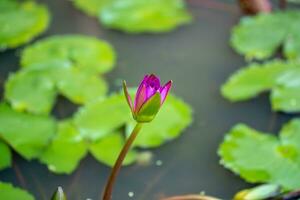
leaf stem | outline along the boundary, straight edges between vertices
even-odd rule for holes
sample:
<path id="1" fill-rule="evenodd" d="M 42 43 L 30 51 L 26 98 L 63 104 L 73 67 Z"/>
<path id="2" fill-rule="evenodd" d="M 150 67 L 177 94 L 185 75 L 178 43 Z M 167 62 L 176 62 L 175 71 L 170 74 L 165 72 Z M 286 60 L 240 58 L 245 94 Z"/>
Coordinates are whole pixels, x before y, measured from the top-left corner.
<path id="1" fill-rule="evenodd" d="M 143 124 L 141 123 L 137 123 L 135 127 L 127 140 L 116 161 L 114 165 L 108 180 L 105 187 L 104 194 L 102 200 L 110 200 L 112 196 L 112 192 L 114 183 L 122 165 L 123 161 L 125 158 L 133 142 L 141 129 Z"/>

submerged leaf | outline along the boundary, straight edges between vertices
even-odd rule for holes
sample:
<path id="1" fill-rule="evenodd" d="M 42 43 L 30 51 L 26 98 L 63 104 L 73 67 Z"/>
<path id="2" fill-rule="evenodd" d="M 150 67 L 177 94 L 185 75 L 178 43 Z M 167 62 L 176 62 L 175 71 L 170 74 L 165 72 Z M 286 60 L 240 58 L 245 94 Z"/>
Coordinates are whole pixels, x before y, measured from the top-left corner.
<path id="1" fill-rule="evenodd" d="M 300 135 L 300 119 L 295 119 L 283 127 L 278 138 L 272 135 L 254 130 L 243 124 L 236 125 L 226 136 L 224 141 L 219 148 L 219 154 L 221 157 L 221 164 L 227 168 L 238 174 L 246 180 L 252 183 L 259 183 L 263 182 L 267 183 L 278 184 L 287 189 L 298 189 L 300 186 L 300 149 L 299 145 Z"/>
<path id="2" fill-rule="evenodd" d="M 0 51 L 9 48 L 14 48 L 27 42 L 31 40 L 38 35 L 44 31 L 48 26 L 50 17 L 47 8 L 43 6 L 37 4 L 33 1 L 28 1 L 6 0 L 1 0 L 0 3 Z"/>
<path id="3" fill-rule="evenodd" d="M 233 102 L 244 100 L 257 96 L 258 94 L 271 89 L 271 98 L 272 108 L 277 111 L 292 112 L 300 112 L 300 97 L 299 93 L 300 87 L 300 62 L 291 62 L 274 61 L 263 64 L 252 64 L 249 66 L 241 69 L 231 76 L 228 80 L 222 87 L 222 95 L 226 98 Z"/>
<path id="4" fill-rule="evenodd" d="M 27 159 L 37 158 L 42 152 L 48 143 L 51 137 L 55 134 L 56 128 L 56 123 L 54 119 L 47 117 L 40 116 L 23 113 L 17 112 L 13 110 L 6 104 L 2 103 L 0 106 L 0 136 L 5 142 L 11 146 L 21 155 Z"/>
<path id="5" fill-rule="evenodd" d="M 11 166 L 11 162 L 12 158 L 11 152 L 9 148 L 4 142 L 0 140 L 0 156 L 1 154 L 0 159 L 0 170 L 4 169 Z"/>
<path id="6" fill-rule="evenodd" d="M 279 12 L 275 12 L 268 14 L 260 14 L 256 16 L 252 17 L 245 17 L 241 20 L 239 25 L 234 28 L 232 33 L 231 42 L 232 46 L 241 54 L 245 54 L 246 58 L 251 59 L 265 59 L 271 57 L 282 44 L 284 46 L 283 50 L 284 56 L 290 59 L 300 59 L 300 38 L 299 34 L 300 28 L 300 12 L 297 10 L 293 10 L 291 11 Z"/>
<path id="7" fill-rule="evenodd" d="M 63 35 L 59 36 L 53 36 L 37 42 L 32 45 L 28 47 L 22 52 L 21 63 L 23 67 L 29 67 L 35 64 L 43 63 L 55 60 L 59 60 L 67 62 L 83 71 L 94 73 L 103 73 L 111 70 L 115 62 L 115 54 L 113 49 L 110 44 L 96 38 L 80 35 Z"/>
<path id="8" fill-rule="evenodd" d="M 12 186 L 11 184 L 7 183 L 0 182 L 0 199 L 7 200 L 34 200 L 34 197 L 26 191 L 23 190 Z"/>
<path id="9" fill-rule="evenodd" d="M 58 131 L 51 143 L 46 149 L 39 159 L 43 163 L 47 165 L 50 171 L 57 173 L 64 173 L 68 174 L 74 171 L 78 165 L 80 160 L 86 155 L 87 151 L 87 145 L 77 130 L 74 126 L 71 121 L 63 121 L 58 124 Z"/>
<path id="10" fill-rule="evenodd" d="M 183 131 L 192 121 L 192 112 L 190 107 L 185 103 L 181 100 L 171 94 L 170 93 L 164 104 L 152 122 L 144 124 L 141 130 L 134 143 L 136 146 L 141 147 L 147 148 L 152 147 L 156 147 L 161 145 L 167 141 L 171 140 L 179 136 Z M 131 121 L 126 129 L 127 135 L 130 134 L 135 124 L 135 123 L 132 119 Z"/>
<path id="11" fill-rule="evenodd" d="M 113 166 L 118 157 L 119 154 L 125 142 L 125 138 L 118 132 L 114 133 L 111 133 L 105 137 L 99 140 L 92 143 L 91 144 L 89 149 L 92 155 L 99 161 L 109 166 Z M 124 159 L 123 165 L 128 165 L 134 162 L 137 158 L 137 154 L 134 150 L 130 150 L 126 156 L 125 161 Z"/>
<path id="12" fill-rule="evenodd" d="M 152 32 L 164 32 L 172 30 L 176 28 L 177 26 L 189 23 L 192 17 L 191 16 L 186 9 L 184 1 L 180 0 L 114 0 L 107 3 L 100 11 L 99 18 L 102 23 L 107 27 L 120 30 L 131 33 Z"/>

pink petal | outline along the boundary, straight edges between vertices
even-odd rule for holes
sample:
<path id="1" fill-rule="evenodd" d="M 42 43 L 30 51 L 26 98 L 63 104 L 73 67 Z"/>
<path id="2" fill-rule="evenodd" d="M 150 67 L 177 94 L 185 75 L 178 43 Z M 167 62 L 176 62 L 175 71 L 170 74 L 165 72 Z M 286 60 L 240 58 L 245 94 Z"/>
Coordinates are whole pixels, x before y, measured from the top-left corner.
<path id="1" fill-rule="evenodd" d="M 167 96 L 172 85 L 172 81 L 167 82 L 160 90 L 161 96 L 161 105 L 163 104 Z"/>
<path id="2" fill-rule="evenodd" d="M 138 112 L 141 107 L 146 100 L 147 98 L 146 90 L 146 86 L 147 85 L 144 84 L 140 85 L 140 86 L 137 92 L 135 97 L 134 108 L 134 112 Z"/>

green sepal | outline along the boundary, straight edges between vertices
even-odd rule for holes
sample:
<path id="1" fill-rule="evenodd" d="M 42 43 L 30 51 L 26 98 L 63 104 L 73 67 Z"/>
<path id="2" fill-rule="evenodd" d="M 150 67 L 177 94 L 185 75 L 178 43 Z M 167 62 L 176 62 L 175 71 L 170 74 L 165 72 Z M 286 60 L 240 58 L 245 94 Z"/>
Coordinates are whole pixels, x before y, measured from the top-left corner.
<path id="1" fill-rule="evenodd" d="M 143 123 L 152 121 L 155 117 L 159 110 L 161 106 L 161 96 L 159 92 L 157 92 L 148 100 L 147 100 L 138 112 L 134 114 L 134 119 L 138 122 Z"/>
<path id="2" fill-rule="evenodd" d="M 52 200 L 66 200 L 66 197 L 64 193 L 62 188 L 60 187 L 59 186 L 53 195 L 51 199 Z"/>

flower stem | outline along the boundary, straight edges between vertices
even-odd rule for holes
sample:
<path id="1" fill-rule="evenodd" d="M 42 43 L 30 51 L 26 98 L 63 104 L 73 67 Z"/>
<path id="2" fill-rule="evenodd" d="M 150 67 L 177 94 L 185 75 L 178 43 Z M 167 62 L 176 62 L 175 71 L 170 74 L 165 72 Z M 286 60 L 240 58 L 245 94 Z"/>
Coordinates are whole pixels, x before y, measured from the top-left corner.
<path id="1" fill-rule="evenodd" d="M 279 5 L 280 9 L 284 10 L 286 8 L 287 4 L 286 0 L 279 0 Z"/>
<path id="2" fill-rule="evenodd" d="M 113 185 L 114 185 L 116 178 L 124 160 L 131 146 L 137 135 L 142 127 L 142 123 L 137 123 L 135 127 L 127 140 L 116 161 L 114 165 L 108 180 L 105 187 L 104 194 L 102 200 L 110 200 L 112 196 Z"/>

